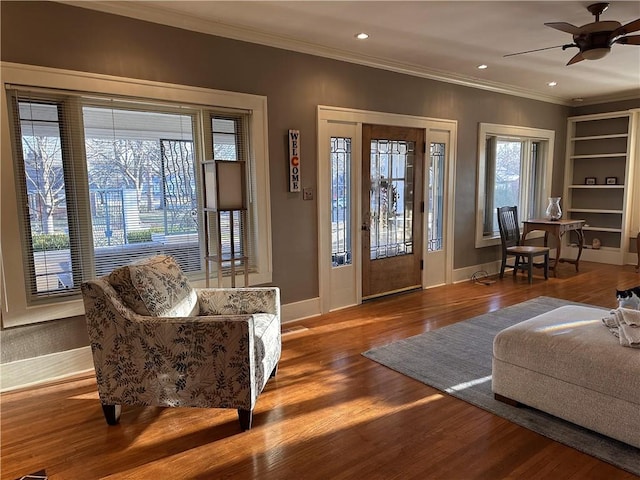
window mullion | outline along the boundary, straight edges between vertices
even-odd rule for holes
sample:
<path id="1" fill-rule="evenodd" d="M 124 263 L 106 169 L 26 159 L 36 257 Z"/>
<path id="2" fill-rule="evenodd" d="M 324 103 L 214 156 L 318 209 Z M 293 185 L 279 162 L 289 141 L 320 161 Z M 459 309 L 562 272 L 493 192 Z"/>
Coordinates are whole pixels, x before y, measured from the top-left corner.
<path id="1" fill-rule="evenodd" d="M 67 212 L 69 227 L 69 234 L 74 284 L 79 287 L 80 282 L 95 277 L 95 267 L 90 203 L 89 198 L 89 189 L 84 130 L 81 99 L 75 97 L 70 97 L 64 101 L 62 114 L 63 136 L 63 143 L 67 153 L 64 164 L 65 178 L 68 193 Z"/>

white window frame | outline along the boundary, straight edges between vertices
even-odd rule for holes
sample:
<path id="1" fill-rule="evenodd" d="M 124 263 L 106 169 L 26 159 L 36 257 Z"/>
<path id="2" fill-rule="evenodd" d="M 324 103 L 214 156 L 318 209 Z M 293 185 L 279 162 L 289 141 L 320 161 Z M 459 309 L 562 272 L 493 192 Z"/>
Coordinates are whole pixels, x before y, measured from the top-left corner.
<path id="1" fill-rule="evenodd" d="M 253 159 L 256 188 L 256 211 L 258 239 L 256 255 L 258 260 L 257 271 L 250 274 L 250 284 L 270 283 L 272 279 L 272 250 L 270 216 L 270 197 L 268 147 L 267 99 L 263 96 L 230 92 L 97 74 L 2 62 L 1 70 L 4 99 L 0 104 L 1 151 L 0 208 L 0 301 L 2 326 L 8 327 L 76 316 L 85 314 L 81 298 L 45 304 L 29 305 L 25 288 L 25 279 L 22 255 L 10 253 L 22 251 L 22 242 L 19 225 L 15 171 L 9 122 L 13 120 L 7 101 L 7 90 L 14 87 L 57 89 L 176 103 L 197 106 L 206 109 L 226 108 L 251 111 L 249 130 L 249 157 Z M 204 277 L 195 279 L 193 286 L 204 286 Z M 204 145 L 197 147 L 204 151 Z"/>
<path id="2" fill-rule="evenodd" d="M 501 244 L 499 232 L 493 235 L 484 235 L 485 208 L 487 196 L 486 187 L 487 162 L 486 153 L 486 140 L 488 136 L 505 137 L 526 141 L 540 141 L 544 147 L 540 153 L 539 159 L 542 163 L 542 172 L 539 192 L 533 192 L 537 206 L 536 216 L 542 215 L 546 206 L 545 199 L 550 196 L 554 161 L 553 157 L 554 151 L 555 131 L 551 130 L 486 123 L 479 123 L 478 148 L 477 197 L 475 248 L 481 248 Z M 530 184 L 529 172 L 525 171 L 520 181 L 521 187 L 520 195 L 526 206 L 527 202 L 532 196 L 528 188 Z M 523 214 L 519 212 L 519 222 L 524 221 Z M 529 211 L 527 207 L 524 211 Z"/>

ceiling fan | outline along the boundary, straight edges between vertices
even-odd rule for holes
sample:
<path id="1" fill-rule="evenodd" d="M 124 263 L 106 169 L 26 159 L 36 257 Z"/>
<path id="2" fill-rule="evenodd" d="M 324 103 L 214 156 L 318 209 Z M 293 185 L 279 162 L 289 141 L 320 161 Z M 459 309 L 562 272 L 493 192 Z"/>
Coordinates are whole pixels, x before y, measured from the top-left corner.
<path id="1" fill-rule="evenodd" d="M 506 57 L 556 48 L 568 49 L 576 46 L 580 50 L 566 65 L 571 65 L 584 60 L 596 60 L 608 55 L 613 44 L 632 45 L 640 45 L 640 35 L 627 36 L 627 34 L 640 30 L 640 18 L 623 26 L 619 21 L 600 21 L 600 15 L 608 9 L 609 3 L 602 2 L 592 4 L 587 7 L 588 11 L 595 16 L 595 21 L 578 27 L 565 22 L 551 22 L 544 25 L 573 35 L 573 43 L 504 55 Z"/>

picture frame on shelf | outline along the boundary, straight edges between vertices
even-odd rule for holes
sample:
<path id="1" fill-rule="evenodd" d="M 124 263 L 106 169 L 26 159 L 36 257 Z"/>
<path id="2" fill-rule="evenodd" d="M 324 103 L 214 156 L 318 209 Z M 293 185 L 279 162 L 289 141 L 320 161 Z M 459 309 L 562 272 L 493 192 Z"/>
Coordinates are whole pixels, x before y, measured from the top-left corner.
<path id="1" fill-rule="evenodd" d="M 605 180 L 605 184 L 608 185 L 617 185 L 617 177 L 606 177 Z"/>
<path id="2" fill-rule="evenodd" d="M 596 185 L 596 177 L 585 177 L 585 185 Z"/>

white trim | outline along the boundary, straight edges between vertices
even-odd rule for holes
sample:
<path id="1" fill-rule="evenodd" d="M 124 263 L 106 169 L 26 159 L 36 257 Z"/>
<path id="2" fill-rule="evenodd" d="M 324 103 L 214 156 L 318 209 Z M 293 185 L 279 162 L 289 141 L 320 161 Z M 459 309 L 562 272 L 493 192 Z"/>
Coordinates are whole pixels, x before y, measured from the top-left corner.
<path id="1" fill-rule="evenodd" d="M 283 305 L 281 307 L 281 323 L 286 323 L 295 321 L 320 315 L 320 297 L 314 298 Z"/>
<path id="2" fill-rule="evenodd" d="M 498 274 L 500 270 L 501 260 L 497 260 L 491 262 L 470 266 L 464 267 L 459 269 L 455 269 L 453 273 L 453 283 L 458 283 L 465 282 L 470 280 L 474 273 L 481 272 L 486 272 L 490 276 Z"/>
<path id="3" fill-rule="evenodd" d="M 60 379 L 80 373 L 93 370 L 94 365 L 90 346 L 79 348 L 6 363 L 0 365 L 0 391 L 4 392 L 30 386 L 36 384 Z"/>
<path id="4" fill-rule="evenodd" d="M 361 140 L 362 135 L 360 123 L 350 122 L 339 122 L 323 119 L 318 114 L 317 123 L 318 186 L 317 190 L 318 232 L 318 260 L 320 308 L 323 313 L 361 303 L 362 264 L 361 260 L 361 234 L 360 229 L 362 212 L 360 191 L 362 187 L 361 172 Z M 331 231 L 320 227 L 331 224 L 331 170 L 327 162 L 330 157 L 330 146 L 328 140 L 332 137 L 351 138 L 350 177 L 351 204 L 349 212 L 351 229 L 350 233 L 352 262 L 338 267 L 327 266 L 332 252 Z"/>
<path id="5" fill-rule="evenodd" d="M 6 62 L 0 62 L 0 72 L 4 95 L 7 85 L 41 88 L 57 89 L 146 99 L 209 107 L 213 106 L 247 110 L 252 112 L 250 129 L 252 152 L 256 175 L 256 185 L 258 229 L 260 240 L 257 244 L 258 273 L 250 276 L 250 284 L 262 284 L 272 282 L 272 254 L 268 135 L 267 97 L 263 96 L 105 75 Z M 3 277 L 1 302 L 3 327 L 20 325 L 85 314 L 81 299 L 53 304 L 31 306 L 27 304 L 22 254 L 7 255 L 8 252 L 22 252 L 21 242 L 18 225 L 16 190 L 7 101 L 2 101 L 0 106 L 1 136 L 1 222 L 2 237 L 0 244 L 1 251 L 0 267 Z M 8 277 L 12 282 L 5 282 Z"/>
<path id="6" fill-rule="evenodd" d="M 433 142 L 446 144 L 445 152 L 444 193 L 445 202 L 443 212 L 445 228 L 442 233 L 446 242 L 441 251 L 429 252 L 427 242 L 423 241 L 423 257 L 425 267 L 422 274 L 423 286 L 430 288 L 442 281 L 446 284 L 452 283 L 452 278 L 454 266 L 454 229 L 455 207 L 455 182 L 457 163 L 457 122 L 455 127 L 443 125 L 426 129 L 425 141 L 428 146 Z M 425 153 L 425 167 L 423 191 L 423 196 L 425 207 L 425 215 L 428 211 L 428 167 L 430 163 L 429 154 Z M 429 272 L 434 265 L 432 258 L 436 263 L 444 261 L 444 275 L 436 274 L 438 281 L 434 283 L 434 277 Z M 426 231 L 426 215 L 423 230 Z"/>

